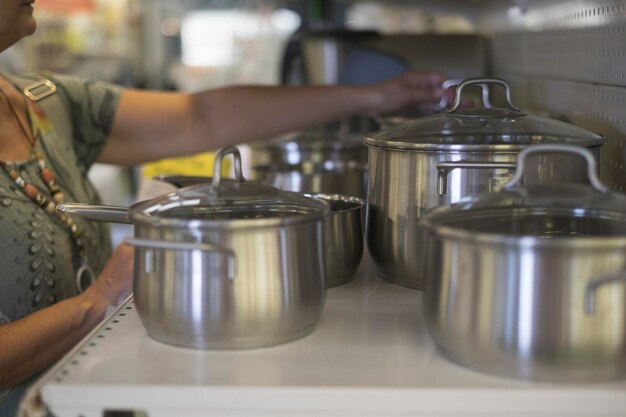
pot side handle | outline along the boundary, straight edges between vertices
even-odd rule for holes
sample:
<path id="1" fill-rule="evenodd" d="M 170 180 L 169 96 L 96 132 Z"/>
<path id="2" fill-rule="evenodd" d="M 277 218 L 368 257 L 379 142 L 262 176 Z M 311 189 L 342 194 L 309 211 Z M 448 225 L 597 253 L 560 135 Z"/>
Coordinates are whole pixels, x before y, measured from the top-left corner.
<path id="1" fill-rule="evenodd" d="M 477 161 L 443 161 L 436 164 L 437 174 L 437 194 L 440 196 L 447 194 L 448 182 L 448 174 L 453 170 L 458 168 L 467 169 L 507 169 L 511 170 L 516 168 L 517 164 L 513 162 L 493 162 L 487 161 L 483 162 Z"/>
<path id="2" fill-rule="evenodd" d="M 236 256 L 233 250 L 213 244 L 190 242 L 175 242 L 155 240 L 135 238 L 126 238 L 123 242 L 131 246 L 149 249 L 158 249 L 182 251 L 222 252 L 227 254 L 228 258 L 228 279 L 233 280 L 235 276 L 235 266 Z"/>
<path id="3" fill-rule="evenodd" d="M 585 290 L 584 299 L 584 305 L 586 315 L 591 315 L 595 314 L 595 294 L 598 288 L 604 285 L 616 283 L 622 281 L 626 282 L 626 271 L 622 271 L 613 275 L 609 275 L 596 278 L 592 279 L 587 285 Z"/>
<path id="4" fill-rule="evenodd" d="M 524 171 L 527 157 L 532 154 L 551 153 L 566 153 L 578 155 L 586 161 L 588 178 L 590 184 L 596 191 L 603 192 L 609 192 L 609 190 L 600 180 L 597 173 L 596 161 L 594 155 L 586 148 L 574 145 L 554 144 L 538 144 L 524 148 L 517 156 L 517 168 L 512 179 L 503 187 L 505 190 L 513 188 L 523 184 Z"/>

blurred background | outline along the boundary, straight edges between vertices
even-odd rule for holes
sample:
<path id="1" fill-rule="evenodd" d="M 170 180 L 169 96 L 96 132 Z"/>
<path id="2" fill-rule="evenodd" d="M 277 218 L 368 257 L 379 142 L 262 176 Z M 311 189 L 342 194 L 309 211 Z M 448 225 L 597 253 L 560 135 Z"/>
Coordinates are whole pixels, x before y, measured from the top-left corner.
<path id="1" fill-rule="evenodd" d="M 295 1 L 267 0 L 262 1 L 152 0 L 37 0 L 35 11 L 38 22 L 37 32 L 0 56 L 0 71 L 23 72 L 45 70 L 76 75 L 93 80 L 102 80 L 134 88 L 193 91 L 235 84 L 356 84 L 378 81 L 400 73 L 409 67 L 437 68 L 442 66 L 431 52 L 432 44 L 416 48 L 411 36 L 442 33 L 467 34 L 475 32 L 470 20 L 459 15 L 431 10 L 420 5 L 373 2 Z M 212 153 L 186 158 L 167 159 L 132 169 L 96 164 L 90 173 L 106 204 L 132 205 L 144 181 L 158 175 L 211 175 Z M 465 62 L 450 63 L 452 76 L 480 75 L 484 54 L 478 41 L 467 38 L 463 42 L 472 49 L 464 52 Z M 242 146 L 245 176 L 250 177 L 251 159 L 249 146 Z M 125 232 L 122 226 L 114 226 L 122 230 L 113 237 L 117 241 Z M 372 130 L 375 126 L 367 125 L 359 130 Z"/>
<path id="2" fill-rule="evenodd" d="M 192 91 L 241 83 L 268 84 L 361 84 L 382 80 L 410 68 L 444 70 L 452 80 L 478 76 L 498 76 L 510 82 L 516 103 L 526 109 L 566 119 L 587 129 L 604 134 L 607 139 L 601 155 L 601 178 L 613 188 L 622 191 L 626 182 L 624 172 L 626 129 L 623 116 L 626 80 L 626 57 L 624 45 L 625 2 L 612 0 L 576 1 L 550 0 L 396 0 L 388 1 L 336 0 L 36 0 L 35 11 L 39 26 L 36 34 L 0 55 L 0 71 L 18 72 L 47 70 L 139 88 Z M 130 170 L 96 164 L 90 174 L 106 203 L 127 205 L 135 200 L 145 180 L 157 175 L 211 175 L 212 153 L 192 157 L 160 161 Z M 320 127 L 319 131 L 332 137 L 338 132 L 352 134 L 357 142 L 366 133 L 381 128 L 375 119 L 355 118 Z M 254 175 L 251 168 L 265 157 L 255 146 L 242 146 L 246 178 Z"/>

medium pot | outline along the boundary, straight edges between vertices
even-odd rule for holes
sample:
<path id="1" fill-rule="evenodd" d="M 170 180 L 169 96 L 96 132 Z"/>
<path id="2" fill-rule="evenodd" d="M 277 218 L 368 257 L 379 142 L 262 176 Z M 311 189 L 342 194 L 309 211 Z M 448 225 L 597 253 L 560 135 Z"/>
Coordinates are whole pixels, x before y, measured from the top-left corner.
<path id="1" fill-rule="evenodd" d="M 287 136 L 271 142 L 260 145 L 254 145 L 252 155 L 253 176 L 256 180 L 284 190 L 297 192 L 350 195 L 365 198 L 367 179 L 367 149 L 363 144 L 359 135 L 338 132 L 318 131 L 309 131 Z"/>
<path id="2" fill-rule="evenodd" d="M 530 145 L 542 143 L 569 144 L 587 148 L 597 155 L 603 141 L 603 137 L 563 122 L 543 117 L 527 115 L 511 103 L 508 83 L 495 79 L 474 79 L 463 82 L 457 87 L 455 105 L 446 113 L 402 123 L 376 133 L 364 139 L 369 151 L 366 237 L 369 250 L 382 278 L 406 287 L 421 289 L 423 280 L 422 268 L 425 245 L 424 238 L 419 232 L 419 221 L 425 211 L 439 205 L 452 203 L 468 195 L 498 190 L 511 179 L 517 154 Z M 585 168 L 580 160 L 568 154 L 559 153 L 529 157 L 526 179 L 528 183 L 580 181 L 584 176 Z M 505 87 L 509 108 L 474 108 L 459 110 L 463 88 L 473 84 L 495 84 Z"/>
<path id="3" fill-rule="evenodd" d="M 323 245 L 325 253 L 326 277 L 326 286 L 329 288 L 345 284 L 352 281 L 360 263 L 363 252 L 363 225 L 365 210 L 365 201 L 359 197 L 337 194 L 324 194 L 320 193 L 312 194 L 302 193 L 306 197 L 319 199 L 326 202 L 330 208 L 330 213 L 324 220 L 324 230 Z M 166 182 L 180 188 L 192 185 L 211 183 L 213 177 L 191 176 L 160 176 L 153 179 Z"/>
<path id="4" fill-rule="evenodd" d="M 426 280 L 424 287 L 424 317 L 428 331 L 442 354 L 457 363 L 482 372 L 508 377 L 545 381 L 574 382 L 600 381 L 626 377 L 626 196 L 608 191 L 596 177 L 594 156 L 583 148 L 539 145 L 520 152 L 517 175 L 501 192 L 470 197 L 428 212 L 423 219 L 429 245 Z M 583 156 L 589 165 L 588 174 L 592 185 L 533 185 L 517 187 L 529 155 L 541 152 L 562 152 L 566 147 L 568 152 Z"/>
<path id="5" fill-rule="evenodd" d="M 352 281 L 358 269 L 363 253 L 363 230 L 362 223 L 364 218 L 365 204 L 364 200 L 356 197 L 334 194 L 305 194 L 306 196 L 323 200 L 330 205 L 330 213 L 324 221 L 324 242 L 327 284 L 328 288 L 334 287 L 348 283 Z"/>
<path id="6" fill-rule="evenodd" d="M 226 148 L 216 154 L 213 182 L 184 188 L 157 198 L 135 204 L 130 209 L 65 205 L 62 210 L 88 216 L 93 219 L 119 221 L 126 219 L 135 226 L 134 238 L 126 241 L 135 246 L 134 299 L 139 316 L 150 337 L 167 344 L 202 349 L 225 349 L 258 347 L 287 342 L 306 335 L 314 329 L 322 310 L 326 294 L 324 250 L 322 244 L 323 222 L 329 212 L 328 204 L 319 200 L 244 181 L 241 171 L 241 161 L 237 148 Z M 234 156 L 237 181 L 220 181 L 221 159 L 231 152 Z"/>
<path id="7" fill-rule="evenodd" d="M 366 194 L 367 174 L 366 163 L 354 161 L 329 161 L 319 163 L 305 162 L 297 164 L 277 164 L 253 167 L 257 180 L 283 190 L 307 193 L 336 194 L 349 195 L 365 199 Z"/>

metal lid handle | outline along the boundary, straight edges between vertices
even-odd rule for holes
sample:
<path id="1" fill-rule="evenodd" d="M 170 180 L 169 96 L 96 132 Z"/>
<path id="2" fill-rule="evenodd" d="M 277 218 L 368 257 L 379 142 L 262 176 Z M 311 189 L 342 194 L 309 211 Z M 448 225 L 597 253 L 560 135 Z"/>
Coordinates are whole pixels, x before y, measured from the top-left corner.
<path id="1" fill-rule="evenodd" d="M 452 113 L 458 110 L 461 104 L 462 93 L 464 88 L 470 85 L 474 85 L 478 84 L 484 87 L 485 89 L 485 85 L 491 84 L 502 85 L 505 89 L 506 97 L 509 108 L 515 111 L 521 111 L 521 109 L 513 104 L 512 104 L 510 88 L 507 82 L 501 79 L 495 78 L 470 78 L 460 83 L 457 88 L 455 94 L 455 100 L 453 105 L 451 109 L 447 110 L 446 109 L 446 113 Z"/>
<path id="2" fill-rule="evenodd" d="M 565 153 L 576 154 L 584 158 L 587 163 L 587 172 L 589 181 L 592 187 L 598 191 L 603 192 L 608 192 L 609 190 L 600 180 L 597 174 L 596 161 L 592 153 L 587 149 L 579 146 L 554 144 L 540 144 L 528 147 L 522 150 L 517 157 L 517 168 L 513 177 L 504 187 L 504 189 L 512 188 L 521 184 L 523 179 L 526 160 L 528 155 L 540 153 Z"/>
<path id="3" fill-rule="evenodd" d="M 214 189 L 218 189 L 221 179 L 221 171 L 222 161 L 224 157 L 230 154 L 233 154 L 234 162 L 235 177 L 237 181 L 241 182 L 245 182 L 242 171 L 242 164 L 240 151 L 235 147 L 226 147 L 221 149 L 215 154 L 214 169 L 212 181 L 212 186 Z"/>
<path id="4" fill-rule="evenodd" d="M 482 100 L 482 104 L 484 108 L 492 108 L 493 106 L 490 101 L 489 92 L 489 85 L 484 83 L 480 85 L 482 92 L 481 96 Z M 444 92 L 452 87 L 458 86 L 460 84 L 465 80 L 462 79 L 448 79 L 442 83 L 442 89 Z M 437 105 L 437 110 L 442 111 L 447 109 L 448 103 L 448 96 L 444 93 L 441 97 L 440 101 Z"/>

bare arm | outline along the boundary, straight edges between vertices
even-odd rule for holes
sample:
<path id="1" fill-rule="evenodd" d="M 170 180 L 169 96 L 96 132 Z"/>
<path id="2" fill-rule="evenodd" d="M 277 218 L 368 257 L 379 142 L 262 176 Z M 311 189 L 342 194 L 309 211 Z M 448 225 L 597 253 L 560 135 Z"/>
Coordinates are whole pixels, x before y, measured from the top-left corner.
<path id="1" fill-rule="evenodd" d="M 65 300 L 10 323 L 0 325 L 0 390 L 6 389 L 21 382 L 60 359 L 63 355 L 101 321 L 108 305 L 116 302 L 124 294 L 129 292 L 132 281 L 133 249 L 123 244 L 116 251 L 95 283 L 82 294 Z"/>
<path id="2" fill-rule="evenodd" d="M 232 144 L 247 143 L 269 138 L 288 132 L 303 129 L 355 114 L 374 114 L 391 111 L 416 103 L 437 101 L 441 95 L 440 87 L 445 78 L 441 73 L 428 73 L 408 72 L 403 75 L 382 83 L 365 86 L 320 86 L 316 87 L 240 86 L 221 88 L 193 94 L 127 90 L 122 95 L 110 137 L 100 157 L 99 162 L 130 165 L 170 156 L 187 155 Z"/>

